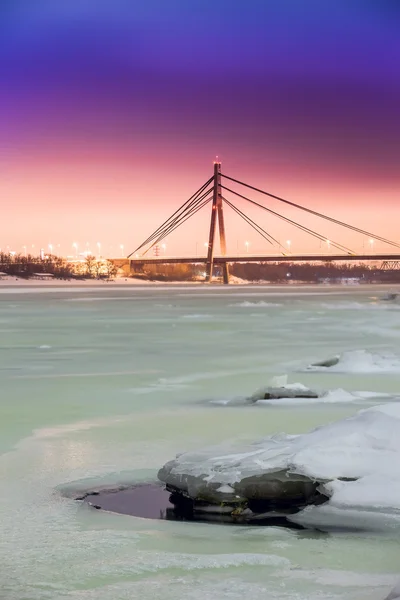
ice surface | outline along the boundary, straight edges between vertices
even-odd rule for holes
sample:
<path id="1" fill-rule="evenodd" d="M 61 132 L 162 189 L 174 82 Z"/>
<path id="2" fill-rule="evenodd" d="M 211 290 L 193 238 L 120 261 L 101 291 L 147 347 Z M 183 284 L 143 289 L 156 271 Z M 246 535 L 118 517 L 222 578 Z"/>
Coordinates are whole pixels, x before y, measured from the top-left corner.
<path id="1" fill-rule="evenodd" d="M 1 348 L 0 459 L 1 600 L 133 600 L 241 600 L 246 597 L 269 600 L 383 600 L 399 579 L 399 531 L 384 535 L 356 534 L 350 529 L 356 518 L 361 528 L 363 515 L 380 526 L 381 512 L 325 506 L 326 522 L 349 522 L 349 532 L 329 535 L 270 527 L 223 527 L 197 523 L 137 519 L 83 508 L 59 492 L 60 485 L 74 488 L 79 481 L 83 491 L 101 485 L 125 484 L 153 479 L 156 469 L 179 450 L 197 448 L 244 436 L 256 439 L 277 431 L 302 432 L 356 412 L 354 405 L 290 406 L 216 410 L 199 401 L 205 398 L 245 396 L 264 385 L 281 385 L 268 379 L 302 360 L 308 363 L 341 351 L 364 347 L 380 353 L 383 346 L 400 356 L 400 337 L 391 337 L 400 323 L 397 310 L 332 311 L 319 314 L 321 300 L 366 302 L 369 295 L 381 293 L 381 289 L 364 287 L 337 292 L 338 288 L 295 288 L 272 286 L 187 286 L 104 284 L 94 289 L 81 283 L 61 286 L 34 283 L 0 291 Z M 398 376 L 342 376 L 327 371 L 289 379 L 312 387 L 381 390 L 394 394 L 400 389 Z M 244 300 L 283 303 L 282 309 L 229 307 Z M 213 321 L 181 318 L 190 314 L 211 314 Z M 306 513 L 318 525 L 324 520 L 321 511 Z M 46 343 L 52 349 L 37 349 Z"/>
<path id="2" fill-rule="evenodd" d="M 308 371 L 329 371 L 341 373 L 400 373 L 400 358 L 392 354 L 385 354 L 371 353 L 366 350 L 355 350 L 346 352 L 321 362 L 309 365 L 306 369 Z"/>
<path id="3" fill-rule="evenodd" d="M 174 485 L 181 482 L 189 495 L 196 498 L 200 490 L 203 498 L 207 496 L 208 488 L 215 501 L 226 501 L 226 486 L 231 486 L 239 499 L 246 495 L 243 491 L 244 482 L 255 477 L 260 486 L 272 479 L 282 482 L 307 480 L 311 482 L 319 482 L 321 491 L 330 498 L 327 504 L 304 509 L 305 522 L 311 522 L 315 526 L 319 526 L 319 513 L 323 524 L 327 523 L 326 514 L 328 510 L 331 525 L 342 526 L 347 511 L 363 512 L 362 523 L 363 529 L 371 511 L 394 517 L 400 524 L 400 404 L 385 404 L 358 412 L 355 416 L 318 428 L 306 434 L 296 436 L 281 434 L 266 438 L 251 445 L 226 450 L 211 448 L 195 453 L 184 453 L 169 463 L 160 471 L 159 478 Z M 296 522 L 302 522 L 302 512 L 295 516 Z M 352 519 L 352 527 L 357 527 L 357 521 Z"/>

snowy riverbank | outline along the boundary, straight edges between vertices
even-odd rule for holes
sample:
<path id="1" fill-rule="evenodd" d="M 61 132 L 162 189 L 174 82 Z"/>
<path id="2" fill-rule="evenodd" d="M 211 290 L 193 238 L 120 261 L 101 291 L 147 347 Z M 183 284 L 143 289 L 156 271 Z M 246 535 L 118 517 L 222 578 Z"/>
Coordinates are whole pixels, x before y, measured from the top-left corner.
<path id="1" fill-rule="evenodd" d="M 393 292 L 394 286 L 386 284 L 367 284 L 360 286 L 350 286 L 334 284 L 330 285 L 324 284 L 308 284 L 299 282 L 295 284 L 277 284 L 264 281 L 253 282 L 230 276 L 230 286 L 225 286 L 216 281 L 211 284 L 201 281 L 164 281 L 148 280 L 130 277 L 118 277 L 109 280 L 89 279 L 72 279 L 68 280 L 47 278 L 40 278 L 24 279 L 13 276 L 2 276 L 0 280 L 0 293 L 12 289 L 19 289 L 28 291 L 66 289 L 75 290 L 79 288 L 83 289 L 96 289 L 103 290 L 109 288 L 154 287 L 173 287 L 210 288 L 227 291 L 233 287 L 239 286 L 248 289 L 261 289 L 276 292 L 284 291 L 290 294 L 311 291 L 316 291 L 324 295 L 330 295 L 334 292 L 356 295 L 375 290 L 381 294 Z M 247 307 L 245 302 L 242 307 Z"/>

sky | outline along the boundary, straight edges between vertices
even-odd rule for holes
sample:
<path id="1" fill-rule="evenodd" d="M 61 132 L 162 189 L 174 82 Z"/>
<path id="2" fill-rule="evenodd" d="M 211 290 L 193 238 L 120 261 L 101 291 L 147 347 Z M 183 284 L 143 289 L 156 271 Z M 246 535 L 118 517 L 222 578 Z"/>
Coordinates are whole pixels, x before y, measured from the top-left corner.
<path id="1" fill-rule="evenodd" d="M 122 255 L 132 251 L 212 175 L 214 157 L 218 156 L 225 174 L 399 242 L 400 138 L 400 3 L 396 0 L 180 0 L 67 0 L 2 0 L 0 4 L 0 221 L 0 248 L 18 251 L 51 247 L 64 254 L 95 247 L 98 242 L 104 255 Z M 293 251 L 319 251 L 321 243 L 231 196 L 232 202 Z M 200 253 L 208 234 L 209 211 L 205 208 L 164 241 L 168 255 Z M 370 238 L 336 228 L 248 191 L 250 197 L 358 251 L 371 246 Z M 228 252 L 254 251 L 271 252 L 271 247 L 226 206 Z M 391 249 L 374 240 L 373 247 L 381 252 Z"/>

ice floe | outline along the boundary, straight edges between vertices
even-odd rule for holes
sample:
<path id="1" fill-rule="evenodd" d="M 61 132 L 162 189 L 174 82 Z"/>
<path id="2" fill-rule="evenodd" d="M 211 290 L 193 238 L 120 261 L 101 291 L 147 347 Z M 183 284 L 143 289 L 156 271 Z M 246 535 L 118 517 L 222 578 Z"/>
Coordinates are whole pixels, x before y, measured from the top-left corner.
<path id="1" fill-rule="evenodd" d="M 306 367 L 305 371 L 326 371 L 342 373 L 400 373 L 400 359 L 396 355 L 388 353 L 384 354 L 372 353 L 365 350 L 354 350 L 345 352 L 322 361 L 311 364 Z"/>
<path id="2" fill-rule="evenodd" d="M 332 404 L 341 403 L 345 404 L 352 403 L 365 403 L 365 401 L 387 399 L 396 397 L 386 393 L 365 391 L 354 391 L 350 392 L 340 388 L 331 390 L 318 390 L 308 388 L 301 383 L 287 383 L 287 375 L 275 377 L 271 380 L 271 385 L 260 389 L 248 397 L 236 397 L 211 400 L 211 404 L 226 406 L 255 405 L 259 406 L 266 405 L 285 405 L 318 404 L 325 403 Z"/>
<path id="3" fill-rule="evenodd" d="M 393 403 L 378 406 L 360 411 L 354 416 L 316 429 L 307 434 L 297 435 L 276 434 L 249 445 L 234 447 L 221 446 L 179 455 L 159 471 L 159 478 L 171 491 L 190 498 L 194 503 L 195 510 L 222 511 L 234 517 L 250 520 L 264 513 L 290 507 L 293 511 L 286 518 L 304 526 L 321 528 L 344 527 L 364 529 L 400 526 L 400 405 Z"/>
<path id="4" fill-rule="evenodd" d="M 307 404 L 334 404 L 363 403 L 367 400 L 382 399 L 390 396 L 389 394 L 359 391 L 351 392 L 338 388 L 337 389 L 319 392 L 317 397 L 303 397 L 299 396 L 291 397 L 283 397 L 279 399 L 279 404 L 282 405 Z M 256 405 L 276 405 L 278 401 L 271 399 L 267 399 L 263 398 L 256 401 Z"/>

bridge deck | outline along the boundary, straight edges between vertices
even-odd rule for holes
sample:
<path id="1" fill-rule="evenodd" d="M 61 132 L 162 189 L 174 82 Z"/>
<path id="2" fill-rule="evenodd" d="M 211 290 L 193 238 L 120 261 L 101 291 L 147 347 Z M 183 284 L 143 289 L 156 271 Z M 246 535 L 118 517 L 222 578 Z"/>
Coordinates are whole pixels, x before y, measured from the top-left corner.
<path id="1" fill-rule="evenodd" d="M 240 262 L 244 263 L 249 262 L 318 262 L 337 261 L 347 262 L 384 261 L 393 261 L 400 260 L 400 254 L 368 254 L 358 255 L 354 254 L 350 255 L 337 254 L 325 255 L 276 255 L 272 256 L 254 255 L 226 256 L 214 256 L 214 264 L 236 263 Z M 151 258 L 145 257 L 139 258 L 121 259 L 113 259 L 119 262 L 126 260 L 133 264 L 206 264 L 208 257 L 157 257 Z"/>

